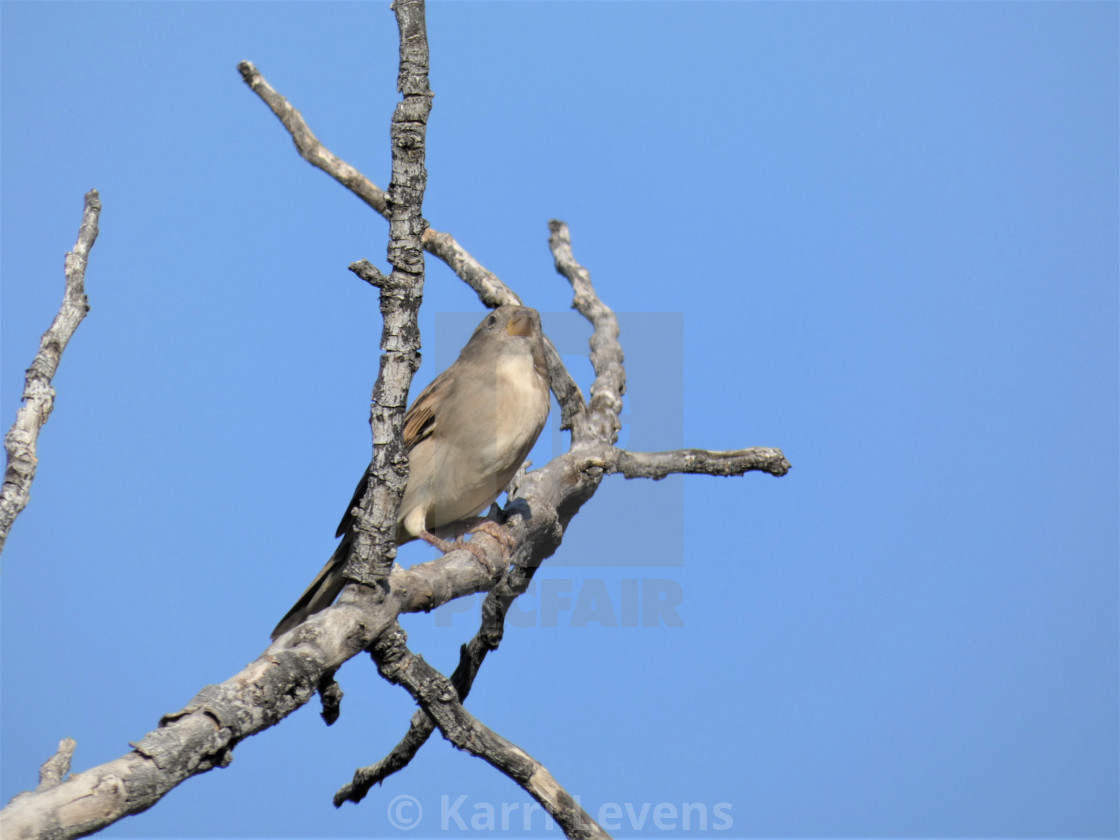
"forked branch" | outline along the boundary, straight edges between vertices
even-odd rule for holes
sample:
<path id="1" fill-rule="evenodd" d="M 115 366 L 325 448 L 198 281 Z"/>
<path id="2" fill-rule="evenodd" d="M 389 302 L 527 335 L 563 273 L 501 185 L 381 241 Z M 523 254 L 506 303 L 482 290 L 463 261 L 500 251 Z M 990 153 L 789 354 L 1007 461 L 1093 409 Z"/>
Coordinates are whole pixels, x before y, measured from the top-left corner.
<path id="1" fill-rule="evenodd" d="M 436 723 L 444 736 L 455 746 L 484 760 L 519 784 L 556 820 L 568 838 L 579 840 L 609 837 L 568 792 L 563 789 L 544 766 L 521 749 L 484 725 L 464 709 L 449 681 L 422 659 L 408 651 L 404 631 L 397 625 L 381 635 L 370 651 L 382 676 L 404 687 Z"/>
<path id="2" fill-rule="evenodd" d="M 591 360 L 596 376 L 591 407 L 580 413 L 573 434 L 573 450 L 566 456 L 582 480 L 595 487 L 602 475 L 618 472 L 628 477 L 663 478 L 671 473 L 686 472 L 736 476 L 752 469 L 782 476 L 790 467 L 779 449 L 752 449 L 733 452 L 712 452 L 697 449 L 658 453 L 633 453 L 614 447 L 625 382 L 618 324 L 613 312 L 597 296 L 588 271 L 574 258 L 567 226 L 555 220 L 550 223 L 550 244 L 558 270 L 572 283 L 575 307 L 594 325 Z M 506 614 L 513 601 L 527 590 L 540 562 L 518 562 L 517 558 L 483 602 L 481 628 L 461 650 L 460 661 L 450 680 L 460 702 L 465 701 L 484 658 L 502 642 Z M 413 715 L 408 731 L 391 752 L 374 764 L 357 770 L 352 780 L 337 791 L 334 800 L 336 807 L 346 801 L 360 801 L 374 785 L 407 766 L 435 729 L 436 723 L 423 707 Z M 545 467 L 550 470 L 560 459 Z"/>
<path id="3" fill-rule="evenodd" d="M 399 447 L 399 422 L 416 359 L 416 312 L 423 278 L 422 249 L 443 259 L 490 307 L 521 300 L 449 235 L 426 228 L 420 210 L 424 187 L 424 132 L 429 105 L 422 0 L 395 0 L 401 35 L 401 100 L 393 122 L 394 174 L 387 194 L 323 146 L 300 115 L 247 61 L 238 66 L 245 81 L 271 108 L 291 134 L 301 155 L 344 185 L 390 221 L 390 276 L 368 266 L 354 269 L 380 290 L 384 321 L 382 365 L 374 395 L 374 462 L 384 472 L 368 487 L 359 531 L 366 542 L 347 570 L 354 579 L 379 586 L 348 586 L 335 604 L 280 638 L 250 665 L 220 685 L 205 687 L 185 708 L 167 716 L 127 754 L 111 762 L 64 779 L 68 748 L 48 764 L 41 789 L 20 795 L 0 814 L 5 836 L 76 837 L 148 808 L 185 778 L 228 763 L 238 742 L 280 721 L 318 692 L 328 694 L 327 714 L 337 715 L 338 691 L 332 677 L 342 663 L 364 649 L 370 650 L 385 677 L 406 687 L 420 705 L 408 737 L 390 758 L 403 767 L 436 726 L 452 743 L 483 758 L 516 781 L 551 813 L 570 837 L 605 837 L 602 831 L 536 760 L 473 718 L 462 705 L 487 654 L 501 643 L 508 606 L 525 590 L 539 565 L 556 550 L 570 521 L 608 473 L 657 479 L 678 472 L 736 475 L 751 469 L 782 475 L 790 466 L 778 449 L 630 453 L 615 446 L 626 383 L 617 319 L 596 294 L 587 271 L 574 258 L 566 225 L 550 222 L 550 245 L 558 271 L 572 284 L 575 307 L 592 323 L 591 359 L 595 374 L 589 404 L 549 343 L 553 389 L 562 407 L 562 427 L 572 429 L 572 448 L 543 466 L 520 476 L 504 515 L 510 555 L 488 533 L 474 536 L 475 552 L 459 550 L 407 570 L 389 567 L 394 549 L 385 541 L 405 479 Z M 396 619 L 401 613 L 425 610 L 478 591 L 489 591 L 478 634 L 463 648 L 460 663 L 450 682 L 408 650 Z M 93 236 L 80 237 L 75 252 L 83 263 Z"/>
<path id="4" fill-rule="evenodd" d="M 243 61 L 237 66 L 244 81 L 262 100 L 287 129 L 299 154 L 341 184 L 386 218 L 390 216 L 385 192 L 355 167 L 338 157 L 319 141 L 297 109 L 271 86 L 252 62 Z M 429 226 L 423 232 L 421 239 L 423 248 L 449 266 L 456 275 L 474 291 L 485 306 L 492 308 L 508 304 L 522 304 L 521 299 L 512 289 L 486 268 L 449 234 L 440 232 Z M 561 430 L 571 429 L 573 420 L 583 409 L 583 395 L 567 370 L 551 341 L 545 338 L 553 391 L 561 407 Z M 360 276 L 373 285 L 379 285 L 379 273 L 355 270 Z"/>
<path id="5" fill-rule="evenodd" d="M 588 272 L 574 257 L 566 225 L 555 221 L 550 223 L 550 243 L 558 269 L 573 285 L 574 305 L 593 325 L 591 361 L 596 377 L 592 390 L 605 396 L 589 408 L 583 404 L 581 393 L 579 409 L 574 415 L 572 452 L 550 463 L 542 472 L 547 472 L 557 465 L 578 475 L 588 498 L 606 472 L 596 465 L 610 462 L 611 444 L 617 435 L 625 380 L 617 320 L 613 312 L 597 297 Z M 497 649 L 504 634 L 504 621 L 509 608 L 527 589 L 542 560 L 551 553 L 522 551 L 514 553 L 513 562 L 483 603 L 481 627 L 472 639 L 460 649 L 460 661 L 450 680 L 459 702 L 465 701 L 484 659 L 490 651 Z M 423 708 L 413 715 L 408 731 L 386 756 L 374 764 L 356 770 L 351 781 L 337 790 L 333 801 L 337 807 L 347 801 L 360 802 L 373 786 L 408 765 L 435 729 L 437 723 Z M 511 491 L 511 509 L 524 502 L 519 481 L 517 489 Z M 585 453 L 582 459 L 573 455 L 577 448 Z M 534 509 L 535 500 L 523 506 Z M 539 472 L 526 474 L 537 479 Z M 561 527 L 566 527 L 570 514 Z"/>

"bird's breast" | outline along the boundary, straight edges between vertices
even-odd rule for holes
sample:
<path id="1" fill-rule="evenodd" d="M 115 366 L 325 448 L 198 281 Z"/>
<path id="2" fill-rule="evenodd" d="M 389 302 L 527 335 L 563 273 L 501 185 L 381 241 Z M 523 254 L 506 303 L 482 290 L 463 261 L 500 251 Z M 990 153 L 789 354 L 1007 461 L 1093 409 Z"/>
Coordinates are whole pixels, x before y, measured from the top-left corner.
<path id="1" fill-rule="evenodd" d="M 549 409 L 549 388 L 535 370 L 530 353 L 501 355 L 482 371 L 477 371 L 469 387 L 458 388 L 442 408 L 435 433 L 418 443 L 410 453 L 410 475 L 401 509 L 402 521 L 423 510 L 427 528 L 434 529 L 476 514 L 495 500 L 517 471 L 543 428 Z"/>
<path id="2" fill-rule="evenodd" d="M 521 452 L 530 448 L 543 427 L 549 408 L 548 388 L 544 387 L 535 369 L 532 357 L 527 353 L 502 357 L 497 364 L 496 376 L 495 435 L 494 446 L 500 452 Z"/>

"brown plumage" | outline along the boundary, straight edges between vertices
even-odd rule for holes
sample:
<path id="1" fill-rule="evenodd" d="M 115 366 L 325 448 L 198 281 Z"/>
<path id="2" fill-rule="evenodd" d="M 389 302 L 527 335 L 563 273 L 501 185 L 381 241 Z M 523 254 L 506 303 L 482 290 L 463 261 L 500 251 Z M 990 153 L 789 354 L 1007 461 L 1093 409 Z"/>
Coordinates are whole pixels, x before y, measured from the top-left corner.
<path id="1" fill-rule="evenodd" d="M 410 471 L 398 517 L 397 544 L 420 538 L 442 547 L 442 541 L 431 534 L 477 515 L 497 498 L 519 469 L 544 426 L 549 410 L 549 380 L 539 314 L 528 307 L 502 306 L 485 316 L 456 360 L 421 392 L 404 416 L 403 441 L 409 453 Z M 332 603 L 346 582 L 342 572 L 353 539 L 351 511 L 359 505 L 368 481 L 368 467 L 335 533 L 344 539 L 310 586 L 272 632 L 274 639 Z"/>

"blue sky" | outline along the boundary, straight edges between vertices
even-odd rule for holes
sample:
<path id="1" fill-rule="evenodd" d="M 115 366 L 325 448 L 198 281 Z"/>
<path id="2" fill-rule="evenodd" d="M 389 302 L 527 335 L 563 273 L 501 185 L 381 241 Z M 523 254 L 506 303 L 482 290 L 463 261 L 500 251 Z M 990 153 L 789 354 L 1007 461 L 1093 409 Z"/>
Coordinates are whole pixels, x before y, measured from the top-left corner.
<path id="1" fill-rule="evenodd" d="M 476 683 L 468 708 L 539 759 L 618 836 L 680 836 L 686 809 L 698 836 L 1115 836 L 1118 832 L 1118 6 L 1114 3 L 879 3 L 431 2 L 432 90 L 426 214 L 538 308 L 580 381 L 589 383 L 582 326 L 546 248 L 548 218 L 568 221 L 576 253 L 621 319 L 630 378 L 622 443 L 637 448 L 781 446 L 795 467 L 786 478 L 608 480 L 578 518 Z M 2 567 L 2 799 L 35 785 L 37 768 L 64 735 L 77 738 L 76 770 L 114 758 L 204 685 L 228 678 L 265 648 L 269 631 L 334 548 L 334 527 L 369 456 L 368 406 L 380 329 L 376 295 L 344 268 L 362 256 L 384 266 L 385 222 L 297 156 L 278 122 L 240 81 L 235 63 L 252 59 L 334 152 L 387 185 L 387 125 L 396 97 L 396 28 L 387 3 L 5 2 L 2 15 L 2 424 L 13 420 L 26 367 L 61 298 L 63 253 L 73 245 L 85 190 L 99 188 L 105 206 L 86 281 L 93 309 L 64 356 L 31 503 L 12 531 Z M 152 810 L 106 830 L 109 837 L 475 836 L 470 822 L 505 806 L 515 835 L 559 836 L 510 781 L 438 739 L 361 805 L 333 809 L 330 794 L 403 735 L 412 703 L 361 658 L 342 668 L 343 719 L 326 730 L 313 704 L 237 748 L 232 766 L 185 782 Z M 429 259 L 420 386 L 454 355 L 482 308 L 446 268 Z M 476 626 L 477 603 L 405 620 L 413 648 L 447 672 Z M 567 437 L 551 429 L 532 456 L 542 463 Z M 429 560 L 431 549 L 407 546 L 401 562 Z"/>

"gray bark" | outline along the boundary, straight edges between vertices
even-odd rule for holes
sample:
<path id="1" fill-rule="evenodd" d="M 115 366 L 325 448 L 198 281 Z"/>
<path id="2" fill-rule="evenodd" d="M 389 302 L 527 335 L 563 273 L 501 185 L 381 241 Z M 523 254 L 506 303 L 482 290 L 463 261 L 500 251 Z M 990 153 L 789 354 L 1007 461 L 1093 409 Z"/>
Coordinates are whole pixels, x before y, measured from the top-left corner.
<path id="1" fill-rule="evenodd" d="M 29 502 L 31 485 L 38 465 L 36 450 L 39 433 L 53 410 L 56 393 L 52 384 L 66 346 L 90 309 L 83 282 L 89 253 L 97 236 L 101 204 L 98 191 L 92 190 L 85 195 L 83 215 L 74 249 L 66 254 L 64 298 L 58 312 L 41 339 L 39 350 L 27 371 L 21 405 L 15 421 L 5 436 L 7 463 L 0 494 L 0 553 L 16 519 Z"/>
<path id="2" fill-rule="evenodd" d="M 445 261 L 488 307 L 521 302 L 515 293 L 447 234 L 431 230 L 422 217 L 425 127 L 430 106 L 422 0 L 395 0 L 401 43 L 399 87 L 403 95 L 392 122 L 393 174 L 388 194 L 321 145 L 299 114 L 248 61 L 238 65 L 243 78 L 281 120 L 302 155 L 356 194 L 390 222 L 389 276 L 364 261 L 351 268 L 380 291 L 384 322 L 380 371 L 372 400 L 373 474 L 362 504 L 347 575 L 358 582 L 345 588 L 336 603 L 275 642 L 247 667 L 220 684 L 205 687 L 182 709 L 168 715 L 126 755 L 65 779 L 70 755 L 63 750 L 45 765 L 45 780 L 37 790 L 20 794 L 0 813 L 0 828 L 5 838 L 65 838 L 82 836 L 146 809 L 186 778 L 229 763 L 238 742 L 275 724 L 320 693 L 328 724 L 340 713 L 341 693 L 333 678 L 341 663 L 368 650 L 385 678 L 406 688 L 420 706 L 404 739 L 383 761 L 357 772 L 352 782 L 336 793 L 335 803 L 360 800 L 373 784 L 405 766 L 436 727 L 454 745 L 480 757 L 518 783 L 555 818 L 570 838 L 607 836 L 538 761 L 469 714 L 462 705 L 487 654 L 500 645 L 507 610 L 528 585 L 539 565 L 556 551 L 571 520 L 610 473 L 657 479 L 680 472 L 738 476 L 752 469 L 782 476 L 791 468 L 779 449 L 758 449 L 718 452 L 694 449 L 657 453 L 630 452 L 616 447 L 626 377 L 617 318 L 595 292 L 588 271 L 575 260 L 566 224 L 550 221 L 550 246 L 556 267 L 573 287 L 573 305 L 594 326 L 589 353 L 595 376 L 587 402 L 552 346 L 548 345 L 553 390 L 562 408 L 562 427 L 573 433 L 570 449 L 547 464 L 515 477 L 503 525 L 506 541 L 481 531 L 471 539 L 472 550 L 461 549 L 406 570 L 392 566 L 396 512 L 408 471 L 399 431 L 420 342 L 416 316 L 422 294 L 424 250 Z M 487 591 L 479 632 L 463 648 L 460 663 L 450 681 L 409 650 L 397 619 L 402 613 L 428 611 L 452 599 Z"/>

